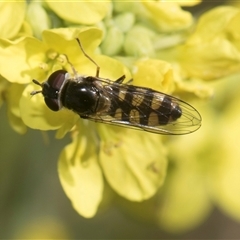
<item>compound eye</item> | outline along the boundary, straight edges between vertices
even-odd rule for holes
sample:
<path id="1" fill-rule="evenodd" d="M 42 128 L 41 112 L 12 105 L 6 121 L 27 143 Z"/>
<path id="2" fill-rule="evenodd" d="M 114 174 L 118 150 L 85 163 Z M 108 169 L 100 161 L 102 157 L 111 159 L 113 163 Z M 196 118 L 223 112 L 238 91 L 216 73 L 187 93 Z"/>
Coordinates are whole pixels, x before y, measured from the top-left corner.
<path id="1" fill-rule="evenodd" d="M 63 70 L 58 70 L 51 74 L 46 82 L 43 83 L 42 92 L 46 105 L 53 111 L 57 111 L 61 109 L 60 95 L 60 91 L 65 81 L 65 78 L 67 71 Z"/>
<path id="2" fill-rule="evenodd" d="M 54 89 L 56 90 L 60 90 L 64 81 L 65 81 L 65 76 L 67 72 L 68 71 L 62 70 L 58 70 L 56 71 L 50 75 L 47 81 L 49 86 Z"/>
<path id="3" fill-rule="evenodd" d="M 56 99 L 44 98 L 45 102 L 45 103 L 49 109 L 51 109 L 53 111 L 59 111 L 61 108 L 59 104 L 59 101 Z"/>

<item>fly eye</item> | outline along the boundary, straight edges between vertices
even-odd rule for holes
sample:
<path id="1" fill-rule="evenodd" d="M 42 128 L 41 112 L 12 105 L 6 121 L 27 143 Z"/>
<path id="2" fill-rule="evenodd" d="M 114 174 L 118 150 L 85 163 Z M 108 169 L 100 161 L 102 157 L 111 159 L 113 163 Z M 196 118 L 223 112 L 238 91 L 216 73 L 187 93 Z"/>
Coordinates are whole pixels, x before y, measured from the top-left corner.
<path id="1" fill-rule="evenodd" d="M 42 92 L 46 105 L 53 111 L 57 111 L 61 109 L 62 108 L 61 99 L 60 101 L 61 95 L 61 90 L 66 79 L 65 78 L 67 71 L 63 70 L 58 70 L 51 74 L 46 82 L 43 83 Z"/>
<path id="2" fill-rule="evenodd" d="M 61 108 L 60 104 L 59 106 L 59 101 L 56 99 L 45 98 L 47 97 L 44 98 L 45 103 L 48 107 L 50 109 L 53 111 L 59 111 Z"/>
<path id="3" fill-rule="evenodd" d="M 52 88 L 56 90 L 60 90 L 64 81 L 65 81 L 65 76 L 67 72 L 68 71 L 62 70 L 58 70 L 56 71 L 50 75 L 47 81 L 48 84 L 50 88 Z"/>

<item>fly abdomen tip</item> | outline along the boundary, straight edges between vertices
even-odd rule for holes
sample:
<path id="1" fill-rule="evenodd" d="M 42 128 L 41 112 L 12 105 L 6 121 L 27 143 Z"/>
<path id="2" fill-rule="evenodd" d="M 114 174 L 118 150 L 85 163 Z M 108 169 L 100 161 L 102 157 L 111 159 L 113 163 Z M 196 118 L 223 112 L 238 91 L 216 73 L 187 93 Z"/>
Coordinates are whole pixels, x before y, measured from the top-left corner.
<path id="1" fill-rule="evenodd" d="M 176 120 L 182 116 L 182 110 L 178 104 L 174 104 L 172 107 L 171 116 L 172 121 L 175 121 Z"/>

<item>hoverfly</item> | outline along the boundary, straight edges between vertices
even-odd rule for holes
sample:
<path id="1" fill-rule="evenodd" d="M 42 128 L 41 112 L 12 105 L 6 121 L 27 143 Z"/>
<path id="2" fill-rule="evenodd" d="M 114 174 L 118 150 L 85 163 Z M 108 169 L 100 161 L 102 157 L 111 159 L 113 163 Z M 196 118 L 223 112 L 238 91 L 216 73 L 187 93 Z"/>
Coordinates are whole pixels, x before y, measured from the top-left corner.
<path id="1" fill-rule="evenodd" d="M 30 92 L 31 96 L 42 92 L 46 105 L 53 111 L 58 111 L 64 107 L 76 112 L 82 118 L 92 120 L 96 122 L 106 123 L 121 126 L 137 129 L 159 134 L 174 135 L 188 134 L 197 130 L 201 125 L 201 117 L 197 110 L 189 104 L 179 99 L 161 92 L 156 91 L 150 88 L 136 86 L 124 83 L 125 75 L 114 81 L 99 77 L 100 67 L 84 50 L 78 37 L 77 41 L 82 52 L 96 67 L 96 76 L 84 76 L 77 73 L 77 72 L 66 56 L 67 60 L 71 67 L 74 74 L 73 78 L 66 70 L 57 70 L 50 75 L 47 81 L 40 83 L 33 78 L 33 83 L 39 85 L 43 89 Z"/>

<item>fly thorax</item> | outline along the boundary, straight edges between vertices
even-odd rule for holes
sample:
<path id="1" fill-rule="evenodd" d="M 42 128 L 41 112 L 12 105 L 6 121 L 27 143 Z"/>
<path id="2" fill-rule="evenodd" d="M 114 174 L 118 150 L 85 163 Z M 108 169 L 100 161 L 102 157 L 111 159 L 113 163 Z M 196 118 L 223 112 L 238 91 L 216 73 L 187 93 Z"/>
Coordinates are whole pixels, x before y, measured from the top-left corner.
<path id="1" fill-rule="evenodd" d="M 62 100 L 64 107 L 65 107 L 76 112 L 76 113 L 85 115 L 92 114 L 96 111 L 97 106 L 99 97 L 99 92 L 97 88 L 90 82 L 83 82 L 69 81 L 67 87 L 66 85 L 65 94 L 64 93 L 63 96 Z"/>

